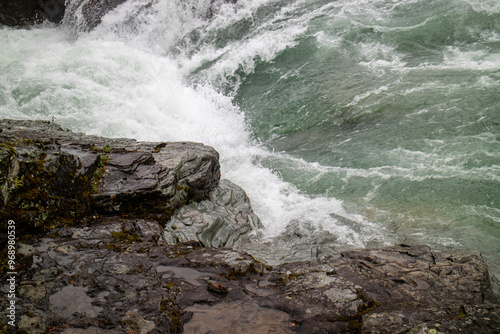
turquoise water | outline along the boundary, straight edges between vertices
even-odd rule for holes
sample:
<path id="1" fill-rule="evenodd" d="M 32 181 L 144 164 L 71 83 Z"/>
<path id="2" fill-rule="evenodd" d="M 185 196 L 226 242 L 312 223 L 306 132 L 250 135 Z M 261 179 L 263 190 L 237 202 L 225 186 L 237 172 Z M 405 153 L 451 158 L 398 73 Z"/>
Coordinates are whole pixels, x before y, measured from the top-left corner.
<path id="1" fill-rule="evenodd" d="M 29 29 L 0 28 L 0 117 L 54 119 L 72 130 L 112 137 L 132 137 L 142 140 L 193 140 L 213 145 L 221 154 L 223 175 L 244 187 L 264 225 L 264 241 L 289 235 L 290 230 L 308 230 L 307 240 L 289 242 L 335 248 L 375 246 L 397 243 L 424 243 L 436 247 L 468 248 L 482 251 L 495 273 L 500 273 L 500 70 L 500 2 L 480 0 L 346 0 L 330 1 L 308 0 L 270 0 L 226 2 L 202 0 L 180 1 L 129 1 L 104 17 L 101 25 L 89 32 L 82 28 L 81 1 L 70 1 L 63 26 L 45 24 Z"/>

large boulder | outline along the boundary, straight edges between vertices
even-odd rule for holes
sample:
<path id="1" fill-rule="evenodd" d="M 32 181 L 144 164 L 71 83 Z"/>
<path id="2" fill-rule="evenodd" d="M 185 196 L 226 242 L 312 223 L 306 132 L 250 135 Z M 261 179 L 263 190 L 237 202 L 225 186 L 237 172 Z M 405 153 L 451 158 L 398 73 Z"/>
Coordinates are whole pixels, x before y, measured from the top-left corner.
<path id="1" fill-rule="evenodd" d="M 155 219 L 165 224 L 177 209 L 191 202 L 209 198 L 211 191 L 218 186 L 220 175 L 218 154 L 213 148 L 197 143 L 148 143 L 127 139 L 110 139 L 71 132 L 49 122 L 2 120 L 0 124 L 0 167 L 2 171 L 0 179 L 0 214 L 3 226 L 9 218 L 23 222 L 24 230 L 51 228 L 68 223 L 80 221 L 93 214 L 133 215 Z"/>
<path id="2" fill-rule="evenodd" d="M 198 241 L 203 245 L 209 247 L 236 247 L 244 241 L 242 237 L 262 227 L 259 219 L 253 211 L 247 196 L 243 189 L 228 180 L 222 180 L 219 185 L 210 195 L 209 199 L 199 202 L 194 202 L 181 208 L 177 211 L 169 222 L 165 227 L 165 239 L 172 244 L 183 243 L 191 241 Z"/>

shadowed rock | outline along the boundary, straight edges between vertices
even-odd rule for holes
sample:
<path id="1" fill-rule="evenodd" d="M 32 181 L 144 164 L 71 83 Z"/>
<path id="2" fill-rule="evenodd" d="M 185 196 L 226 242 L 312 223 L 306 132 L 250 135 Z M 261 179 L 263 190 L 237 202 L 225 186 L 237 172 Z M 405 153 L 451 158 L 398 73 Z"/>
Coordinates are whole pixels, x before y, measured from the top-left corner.
<path id="1" fill-rule="evenodd" d="M 65 10 L 65 0 L 40 0 L 39 2 L 43 11 L 43 14 L 49 21 L 57 23 L 61 22 L 64 16 Z"/>
<path id="2" fill-rule="evenodd" d="M 0 3 L 0 23 L 11 26 L 21 26 L 32 25 L 37 23 L 41 23 L 45 18 L 52 22 L 59 23 L 63 18 L 65 11 L 65 0 L 2 0 Z"/>
<path id="3" fill-rule="evenodd" d="M 31 25 L 38 22 L 42 22 L 41 9 L 37 0 L 2 0 L 0 3 L 0 23 L 11 26 L 20 26 Z"/>

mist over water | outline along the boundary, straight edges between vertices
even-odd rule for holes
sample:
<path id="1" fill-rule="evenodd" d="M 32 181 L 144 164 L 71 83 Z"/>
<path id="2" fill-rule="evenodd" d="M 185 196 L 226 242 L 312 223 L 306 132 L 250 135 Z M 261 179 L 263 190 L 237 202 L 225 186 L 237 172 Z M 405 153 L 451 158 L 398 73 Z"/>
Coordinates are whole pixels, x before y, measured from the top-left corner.
<path id="1" fill-rule="evenodd" d="M 363 247 L 405 242 L 481 250 L 497 275 L 500 271 L 500 76 L 500 7 L 497 1 L 461 0 L 430 1 L 426 0 L 347 0 L 329 1 L 309 0 L 211 1 L 207 0 L 175 1 L 129 1 L 107 14 L 94 30 L 84 29 L 80 0 L 69 2 L 63 26 L 47 24 L 28 29 L 0 28 L 0 116 L 5 118 L 54 120 L 75 131 L 111 137 L 128 137 L 151 141 L 198 141 L 215 147 L 221 154 L 222 176 L 244 187 L 264 225 L 264 241 L 279 236 L 284 250 L 294 249 L 287 241 L 303 247 Z M 257 254 L 272 260 L 284 254 Z"/>

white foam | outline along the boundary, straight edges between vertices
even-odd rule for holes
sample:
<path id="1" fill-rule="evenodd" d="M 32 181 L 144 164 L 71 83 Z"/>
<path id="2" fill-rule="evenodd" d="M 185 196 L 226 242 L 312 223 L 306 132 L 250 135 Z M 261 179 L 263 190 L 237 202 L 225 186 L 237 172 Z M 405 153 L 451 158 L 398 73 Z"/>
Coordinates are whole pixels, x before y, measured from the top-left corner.
<path id="1" fill-rule="evenodd" d="M 486 14 L 500 13 L 500 3 L 496 0 L 463 0 L 467 3 L 476 11 L 479 12 L 488 13 Z"/>
<path id="2" fill-rule="evenodd" d="M 362 101 L 371 96 L 376 95 L 381 95 L 390 91 L 389 87 L 385 85 L 384 85 L 370 91 L 354 96 L 351 102 L 346 105 L 346 107 L 355 106 L 359 104 Z M 369 106 L 364 105 L 364 108 L 367 108 Z M 367 112 L 369 111 L 364 111 Z"/>
<path id="3" fill-rule="evenodd" d="M 500 53 L 488 52 L 481 50 L 476 50 L 472 51 L 466 50 L 462 50 L 458 47 L 449 47 L 444 57 L 444 61 L 441 67 L 448 68 L 479 70 L 483 71 L 486 70 L 497 70 L 500 66 Z"/>

